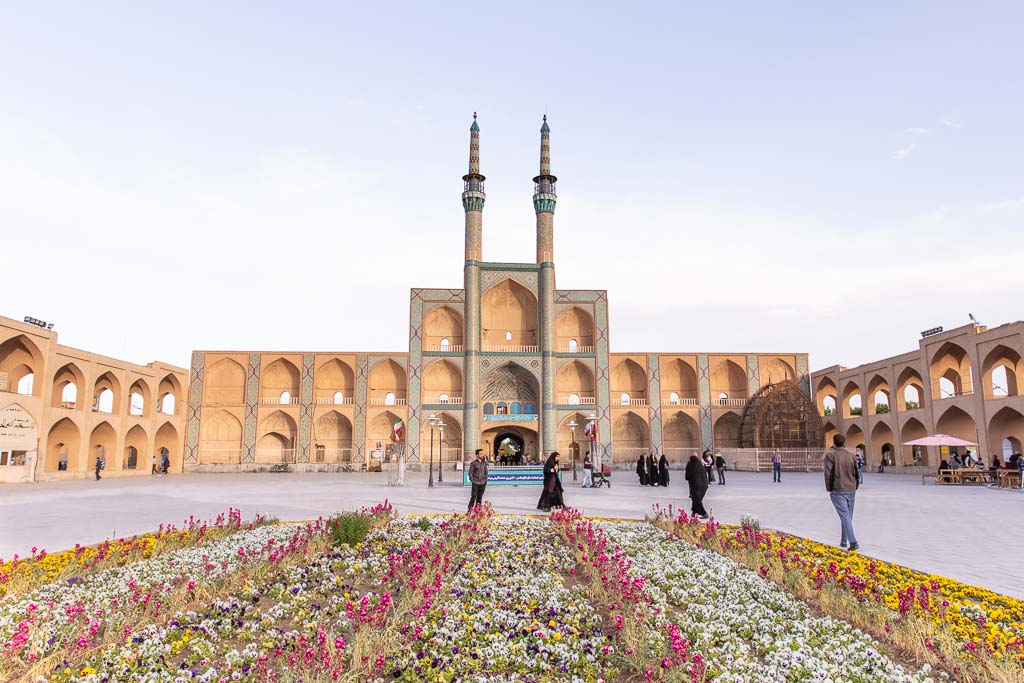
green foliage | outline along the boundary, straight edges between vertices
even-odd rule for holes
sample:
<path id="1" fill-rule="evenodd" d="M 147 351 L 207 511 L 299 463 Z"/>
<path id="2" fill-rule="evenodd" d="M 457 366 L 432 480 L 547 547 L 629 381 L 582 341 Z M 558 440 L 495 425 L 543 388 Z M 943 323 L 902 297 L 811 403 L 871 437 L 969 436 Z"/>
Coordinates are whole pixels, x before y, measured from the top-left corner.
<path id="1" fill-rule="evenodd" d="M 907 400 L 905 403 L 906 410 L 913 410 L 918 409 L 921 407 L 919 402 Z"/>
<path id="2" fill-rule="evenodd" d="M 363 541 L 369 532 L 373 524 L 373 518 L 367 515 L 356 512 L 345 512 L 332 517 L 329 523 L 332 542 L 335 546 L 345 544 L 354 545 Z"/>
<path id="3" fill-rule="evenodd" d="M 858 407 L 856 408 L 851 408 L 850 411 L 851 416 L 860 416 L 864 413 L 862 407 Z"/>
<path id="4" fill-rule="evenodd" d="M 426 517 L 421 517 L 414 525 L 421 530 L 425 531 L 431 529 L 432 525 L 431 521 Z"/>
<path id="5" fill-rule="evenodd" d="M 835 414 L 835 408 L 825 407 L 823 411 L 824 415 L 827 416 L 831 416 Z"/>
<path id="6" fill-rule="evenodd" d="M 884 414 L 889 413 L 890 409 L 889 405 L 884 403 L 876 403 L 875 409 L 877 414 Z"/>

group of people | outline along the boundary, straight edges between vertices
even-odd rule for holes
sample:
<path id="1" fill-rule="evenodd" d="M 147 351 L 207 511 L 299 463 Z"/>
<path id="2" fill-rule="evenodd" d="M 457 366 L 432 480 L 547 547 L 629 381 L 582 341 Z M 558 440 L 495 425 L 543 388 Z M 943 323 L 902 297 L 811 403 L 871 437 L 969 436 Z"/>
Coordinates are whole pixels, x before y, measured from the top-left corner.
<path id="1" fill-rule="evenodd" d="M 669 462 L 663 453 L 659 459 L 652 453 L 646 456 L 642 455 L 637 459 L 636 472 L 642 486 L 660 486 L 667 487 L 670 481 L 669 470 Z"/>
<path id="2" fill-rule="evenodd" d="M 938 467 L 940 474 L 945 470 L 958 469 L 968 469 L 975 468 L 979 470 L 985 470 L 985 464 L 983 460 L 974 456 L 968 449 L 963 456 L 955 451 L 949 459 L 943 458 Z M 1014 453 L 1004 462 L 999 455 L 993 455 L 988 469 L 994 479 L 1000 470 L 1016 471 L 1022 473 L 1022 488 L 1024 488 L 1024 456 L 1019 453 Z"/>
<path id="3" fill-rule="evenodd" d="M 560 454 L 556 451 L 550 454 L 544 464 L 542 492 L 536 508 L 546 512 L 554 508 L 564 508 L 563 489 L 559 474 L 560 467 L 559 462 Z M 478 505 L 482 504 L 488 476 L 488 464 L 483 449 L 476 449 L 475 458 L 469 465 L 469 478 L 471 485 L 471 495 L 468 507 L 469 512 Z"/>

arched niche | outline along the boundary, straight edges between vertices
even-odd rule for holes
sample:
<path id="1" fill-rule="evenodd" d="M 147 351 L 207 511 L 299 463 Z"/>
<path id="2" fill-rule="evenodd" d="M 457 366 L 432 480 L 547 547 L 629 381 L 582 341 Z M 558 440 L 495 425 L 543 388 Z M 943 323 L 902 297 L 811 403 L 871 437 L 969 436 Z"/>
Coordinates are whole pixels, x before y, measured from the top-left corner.
<path id="1" fill-rule="evenodd" d="M 585 403 L 593 403 L 595 398 L 595 383 L 594 374 L 586 364 L 577 360 L 573 360 L 562 366 L 557 373 L 555 382 L 556 386 L 557 402 L 564 405 L 581 405 Z"/>
<path id="2" fill-rule="evenodd" d="M 390 359 L 383 359 L 376 364 L 371 371 L 368 378 L 368 392 L 371 403 L 377 405 L 404 405 L 407 399 L 406 376 L 404 369 L 397 363 Z"/>
<path id="3" fill-rule="evenodd" d="M 425 316 L 423 322 L 423 338 L 424 350 L 431 351 L 459 351 L 464 345 L 464 322 L 460 313 L 450 306 L 439 306 L 430 310 Z"/>
<path id="4" fill-rule="evenodd" d="M 199 464 L 211 464 L 240 463 L 241 449 L 242 427 L 239 419 L 226 410 L 218 410 L 208 418 L 203 416 L 200 432 Z"/>
<path id="5" fill-rule="evenodd" d="M 246 371 L 241 364 L 230 358 L 222 358 L 213 363 L 205 372 L 204 390 L 206 403 L 212 405 L 225 405 L 240 406 L 245 404 L 245 398 Z"/>
<path id="6" fill-rule="evenodd" d="M 43 356 L 38 347 L 27 335 L 18 335 L 4 341 L 0 346 L 0 377 L 6 376 L 6 385 L 0 384 L 0 391 L 15 392 L 35 396 L 40 396 L 43 383 L 42 379 L 39 375 L 43 368 Z"/>
<path id="7" fill-rule="evenodd" d="M 555 321 L 555 337 L 556 347 L 559 351 L 580 352 L 587 349 L 593 350 L 594 344 L 594 324 L 592 316 L 581 307 L 573 306 L 559 313 Z"/>
<path id="8" fill-rule="evenodd" d="M 932 400 L 938 400 L 973 393 L 972 374 L 972 369 L 969 355 L 964 348 L 948 340 L 933 354 L 930 366 L 930 377 L 932 388 Z"/>
<path id="9" fill-rule="evenodd" d="M 85 390 L 85 384 L 84 375 L 75 363 L 70 362 L 63 365 L 54 375 L 51 403 L 52 407 L 70 410 L 78 409 L 82 404 L 82 394 Z"/>
<path id="10" fill-rule="evenodd" d="M 461 371 L 455 364 L 445 360 L 438 360 L 427 366 L 423 372 L 422 388 L 424 395 L 423 403 L 433 404 L 448 403 L 462 403 L 463 379 Z"/>
<path id="11" fill-rule="evenodd" d="M 323 403 L 340 405 L 353 403 L 355 390 L 354 373 L 349 364 L 338 358 L 333 358 L 321 364 L 315 371 L 315 394 L 317 403 Z"/>
<path id="12" fill-rule="evenodd" d="M 533 293 L 518 283 L 510 279 L 506 279 L 487 290 L 481 300 L 481 318 L 482 336 L 481 341 L 484 347 L 511 347 L 534 346 L 538 344 L 538 326 L 537 301 Z"/>
<path id="13" fill-rule="evenodd" d="M 637 459 L 641 454 L 650 453 L 650 431 L 647 422 L 639 415 L 632 411 L 628 411 L 618 416 L 614 421 L 612 427 L 612 443 L 614 460 L 621 462 L 626 462 Z"/>

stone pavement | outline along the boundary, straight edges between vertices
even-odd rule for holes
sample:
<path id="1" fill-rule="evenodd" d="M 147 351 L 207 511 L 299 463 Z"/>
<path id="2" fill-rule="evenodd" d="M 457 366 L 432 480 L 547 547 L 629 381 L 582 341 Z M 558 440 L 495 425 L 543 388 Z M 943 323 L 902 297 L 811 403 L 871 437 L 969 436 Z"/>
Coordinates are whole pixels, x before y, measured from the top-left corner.
<path id="1" fill-rule="evenodd" d="M 8 558 L 16 552 L 26 556 L 33 545 L 51 551 L 152 530 L 162 523 L 180 523 L 190 515 L 209 520 L 230 506 L 240 508 L 246 518 L 260 512 L 288 520 L 309 519 L 390 499 L 401 513 L 464 512 L 469 494 L 454 471 L 443 485 L 428 489 L 424 473 L 410 473 L 405 488 L 388 487 L 386 474 L 217 474 L 114 478 L 0 486 L 0 557 Z M 920 477 L 868 474 L 856 502 L 855 524 L 862 553 L 1024 598 L 1024 577 L 1020 570 L 1024 554 L 1024 492 L 985 488 L 921 486 Z M 736 524 L 743 513 L 757 514 L 765 526 L 828 543 L 839 543 L 839 523 L 823 487 L 821 474 L 785 473 L 782 484 L 772 484 L 770 473 L 727 473 L 727 486 L 712 485 L 704 502 L 719 521 Z M 673 483 L 668 489 L 640 487 L 632 473 L 616 472 L 612 489 L 583 490 L 572 486 L 571 475 L 565 475 L 565 502 L 592 516 L 642 518 L 654 503 L 689 506 L 682 472 L 672 471 Z M 534 514 L 540 487 L 489 486 L 485 495 L 498 512 Z"/>

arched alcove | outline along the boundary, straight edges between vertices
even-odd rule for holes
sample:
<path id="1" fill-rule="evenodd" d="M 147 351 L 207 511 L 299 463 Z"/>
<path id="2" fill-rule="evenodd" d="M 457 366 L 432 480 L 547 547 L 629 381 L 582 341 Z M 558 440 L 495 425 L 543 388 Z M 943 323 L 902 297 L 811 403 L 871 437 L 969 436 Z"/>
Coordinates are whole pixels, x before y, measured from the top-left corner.
<path id="1" fill-rule="evenodd" d="M 4 341 L 0 346 L 0 373 L 5 374 L 7 381 L 6 386 L 0 386 L 0 391 L 16 392 L 39 397 L 42 387 L 43 381 L 35 381 L 38 374 L 43 368 L 44 362 L 42 354 L 34 342 L 25 335 L 18 335 Z"/>
<path id="2" fill-rule="evenodd" d="M 1018 390 L 1018 378 L 1022 376 L 1022 367 L 1021 356 L 1015 350 L 1000 344 L 991 350 L 986 356 L 982 364 L 984 396 L 987 399 L 999 398 L 1019 395 Z"/>
<path id="3" fill-rule="evenodd" d="M 233 415 L 225 410 L 218 410 L 210 418 L 203 417 L 200 431 L 199 464 L 240 463 L 241 447 L 242 427 L 240 421 Z"/>
<path id="4" fill-rule="evenodd" d="M 351 461 L 353 432 L 350 420 L 345 416 L 334 410 L 330 410 L 319 417 L 314 426 L 314 462 L 346 463 Z"/>
<path id="5" fill-rule="evenodd" d="M 964 348 L 952 342 L 947 341 L 933 354 L 930 366 L 930 376 L 932 387 L 932 400 L 938 400 L 973 393 L 971 359 Z"/>
<path id="6" fill-rule="evenodd" d="M 740 405 L 747 399 L 748 387 L 746 373 L 740 365 L 729 359 L 723 359 L 716 362 L 711 371 L 710 382 L 711 393 L 718 405 Z"/>
<path id="7" fill-rule="evenodd" d="M 661 362 L 661 389 L 668 399 L 666 402 L 671 405 L 696 405 L 698 400 L 698 387 L 696 371 L 692 364 L 679 358 Z"/>
<path id="8" fill-rule="evenodd" d="M 75 423 L 70 418 L 62 418 L 52 426 L 48 433 L 46 458 L 44 468 L 46 472 L 53 472 L 64 471 L 79 472 L 84 466 L 84 462 L 80 459 L 81 433 Z M 62 468 L 62 461 L 67 464 Z"/>
<path id="9" fill-rule="evenodd" d="M 121 467 L 125 470 L 138 470 L 151 471 L 151 455 L 148 448 L 148 438 L 144 429 L 140 425 L 136 425 L 126 434 L 124 452 Z"/>
<path id="10" fill-rule="evenodd" d="M 424 368 L 422 384 L 423 398 L 422 403 L 430 404 L 453 403 L 462 403 L 463 379 L 461 371 L 454 363 L 446 360 L 438 360 Z"/>
<path id="11" fill-rule="evenodd" d="M 631 411 L 627 411 L 618 416 L 613 422 L 612 435 L 613 456 L 615 461 L 626 462 L 637 459 L 640 454 L 650 453 L 650 432 L 648 424 L 641 416 Z"/>
<path id="12" fill-rule="evenodd" d="M 700 428 L 693 416 L 681 411 L 677 411 L 665 420 L 663 427 L 664 451 L 667 457 L 673 461 L 681 461 L 694 453 L 699 453 L 701 449 L 700 434 Z"/>
<path id="13" fill-rule="evenodd" d="M 168 472 L 182 472 L 181 444 L 177 430 L 170 422 L 165 422 L 156 433 L 154 445 L 158 468 L 163 467 L 163 454 L 167 455 Z"/>
<path id="14" fill-rule="evenodd" d="M 926 448 L 917 446 L 902 446 L 903 454 L 903 466 L 925 465 L 929 465 L 929 457 Z M 915 418 L 910 418 L 901 426 L 901 441 L 904 443 L 926 437 L 928 434 L 926 429 L 922 423 Z"/>
<path id="15" fill-rule="evenodd" d="M 611 372 L 610 382 L 613 404 L 626 405 L 645 405 L 647 400 L 647 379 L 646 372 L 637 362 L 630 358 L 625 358 L 614 363 Z"/>
<path id="16" fill-rule="evenodd" d="M 513 280 L 507 279 L 486 291 L 482 297 L 480 306 L 481 314 L 482 337 L 481 342 L 485 350 L 489 347 L 535 347 L 538 343 L 537 331 L 538 327 L 537 301 L 532 292 Z"/>
<path id="17" fill-rule="evenodd" d="M 261 387 L 260 391 L 261 402 L 271 404 L 279 404 L 298 403 L 300 388 L 300 373 L 296 365 L 284 358 L 278 358 L 271 362 L 262 369 L 260 379 Z"/>
<path id="18" fill-rule="evenodd" d="M 296 445 L 297 429 L 295 420 L 285 412 L 281 410 L 276 410 L 259 421 L 259 437 L 256 443 L 255 460 L 259 463 L 271 463 L 294 462 Z"/>
<path id="19" fill-rule="evenodd" d="M 592 316 L 585 310 L 577 306 L 573 306 L 561 312 L 555 320 L 555 336 L 556 348 L 562 352 L 592 352 L 594 345 L 594 324 Z"/>
<path id="20" fill-rule="evenodd" d="M 739 448 L 741 445 L 740 435 L 742 418 L 732 410 L 724 412 L 714 422 L 713 428 L 714 448 Z"/>
<path id="21" fill-rule="evenodd" d="M 321 364 L 315 371 L 315 395 L 317 403 L 341 405 L 354 402 L 354 392 L 355 384 L 353 371 L 349 364 L 336 357 Z M 336 395 L 340 393 L 340 398 Z"/>
<path id="22" fill-rule="evenodd" d="M 74 410 L 81 407 L 80 398 L 80 392 L 85 390 L 84 373 L 73 363 L 66 363 L 54 375 L 51 405 L 56 408 Z"/>
<path id="23" fill-rule="evenodd" d="M 454 309 L 448 306 L 438 306 L 427 313 L 423 321 L 423 349 L 429 351 L 460 351 L 464 344 L 464 324 L 462 316 Z"/>
<path id="24" fill-rule="evenodd" d="M 564 365 L 557 373 L 555 382 L 556 386 L 557 402 L 563 405 L 595 404 L 595 381 L 593 372 L 586 364 L 580 361 L 574 360 Z"/>
<path id="25" fill-rule="evenodd" d="M 376 364 L 371 371 L 368 378 L 368 392 L 371 405 L 405 405 L 407 400 L 406 375 L 402 367 L 392 359 L 383 359 Z"/>
<path id="26" fill-rule="evenodd" d="M 230 358 L 222 358 L 211 365 L 205 373 L 204 389 L 205 395 L 205 402 L 210 405 L 245 405 L 245 395 L 246 372 L 242 365 Z"/>

